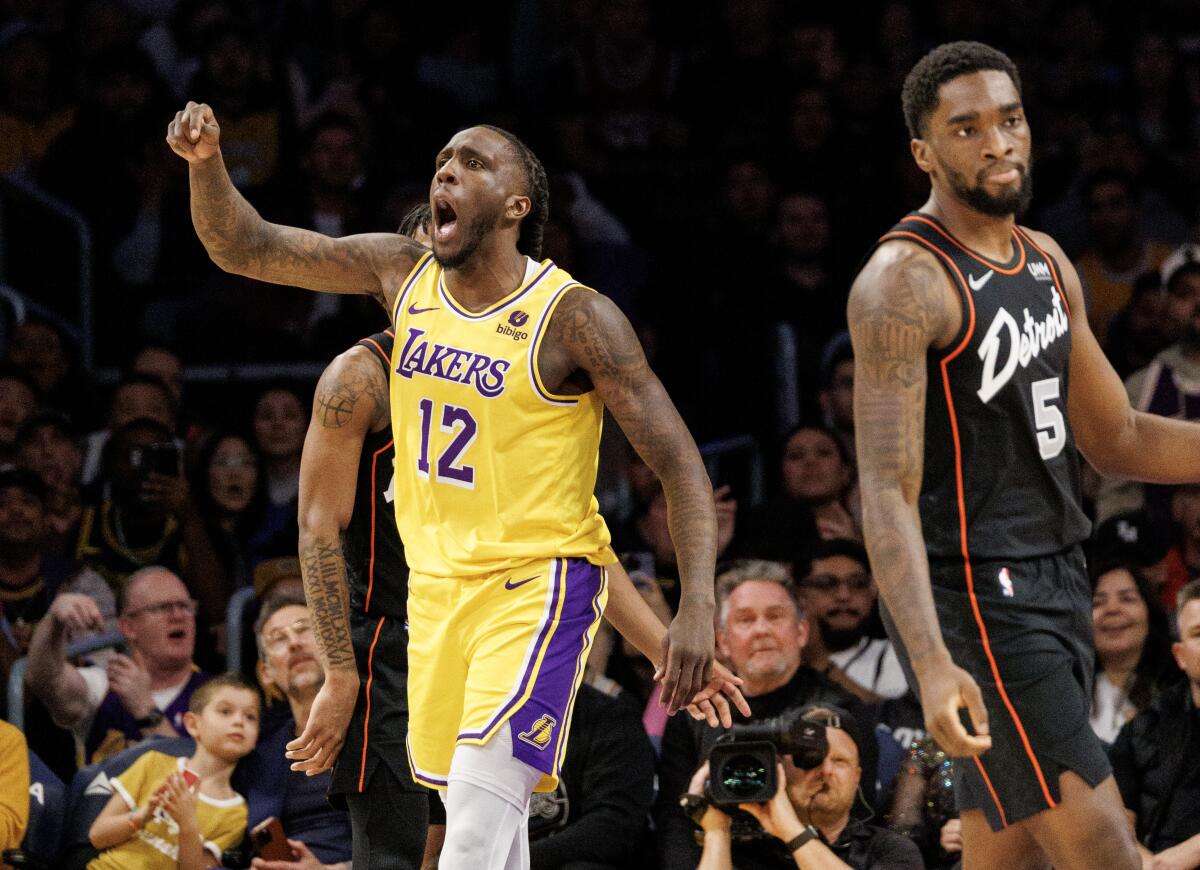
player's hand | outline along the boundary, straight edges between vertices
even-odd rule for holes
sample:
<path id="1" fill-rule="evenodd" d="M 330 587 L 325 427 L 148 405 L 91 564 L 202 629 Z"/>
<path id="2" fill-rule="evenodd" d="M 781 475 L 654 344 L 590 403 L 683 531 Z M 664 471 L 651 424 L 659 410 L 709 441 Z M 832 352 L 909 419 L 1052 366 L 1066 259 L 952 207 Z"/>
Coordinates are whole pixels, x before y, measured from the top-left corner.
<path id="1" fill-rule="evenodd" d="M 207 104 L 189 101 L 183 110 L 176 113 L 174 120 L 168 125 L 166 141 L 175 153 L 190 163 L 199 163 L 213 156 L 218 151 L 220 130 L 212 110 Z"/>
<path id="2" fill-rule="evenodd" d="M 683 599 L 664 639 L 661 663 L 654 678 L 662 681 L 662 701 L 669 715 L 673 715 L 681 709 L 711 681 L 714 658 L 714 631 L 713 608 Z"/>
<path id="3" fill-rule="evenodd" d="M 289 838 L 287 841 L 293 852 L 293 861 L 273 861 L 260 858 L 254 858 L 251 863 L 252 870 L 323 870 L 323 866 L 311 851 L 303 842 Z"/>
<path id="4" fill-rule="evenodd" d="M 991 738 L 988 731 L 988 716 L 979 687 L 970 675 L 947 659 L 944 663 L 930 666 L 918 675 L 918 679 L 926 729 L 946 752 L 951 757 L 964 757 L 980 755 L 991 747 Z M 966 708 L 976 735 L 969 734 L 960 719 L 959 710 Z"/>
<path id="5" fill-rule="evenodd" d="M 731 701 L 747 719 L 751 714 L 750 708 L 739 687 L 743 684 L 743 680 L 736 676 L 718 661 L 714 661 L 713 666 L 712 679 L 694 696 L 686 709 L 693 719 L 706 721 L 712 727 L 722 726 L 728 729 L 733 724 L 730 706 Z"/>
<path id="6" fill-rule="evenodd" d="M 329 670 L 325 680 L 314 701 L 302 734 L 286 745 L 286 758 L 293 760 L 290 769 L 313 776 L 331 769 L 343 744 L 357 698 L 360 680 L 355 670 Z"/>
<path id="7" fill-rule="evenodd" d="M 56 597 L 49 608 L 48 615 L 64 628 L 73 634 L 78 634 L 90 631 L 102 631 L 104 627 L 104 619 L 95 601 L 87 595 L 63 592 Z"/>

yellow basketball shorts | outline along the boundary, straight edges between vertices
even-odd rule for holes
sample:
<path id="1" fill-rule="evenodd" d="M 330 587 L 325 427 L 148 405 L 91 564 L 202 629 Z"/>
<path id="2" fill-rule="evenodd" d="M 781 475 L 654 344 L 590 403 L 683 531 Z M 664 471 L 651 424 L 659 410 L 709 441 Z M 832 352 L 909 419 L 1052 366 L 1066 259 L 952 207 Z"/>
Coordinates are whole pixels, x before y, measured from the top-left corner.
<path id="1" fill-rule="evenodd" d="M 432 788 L 446 789 L 454 749 L 461 743 L 485 744 L 505 722 L 510 722 L 514 756 L 544 773 L 535 791 L 551 791 L 557 786 L 559 769 L 565 750 L 575 696 L 583 677 L 585 663 L 607 599 L 606 571 L 582 559 L 538 560 L 498 574 L 461 578 L 436 577 L 410 572 L 408 601 L 409 639 L 408 649 L 409 759 L 415 781 Z"/>

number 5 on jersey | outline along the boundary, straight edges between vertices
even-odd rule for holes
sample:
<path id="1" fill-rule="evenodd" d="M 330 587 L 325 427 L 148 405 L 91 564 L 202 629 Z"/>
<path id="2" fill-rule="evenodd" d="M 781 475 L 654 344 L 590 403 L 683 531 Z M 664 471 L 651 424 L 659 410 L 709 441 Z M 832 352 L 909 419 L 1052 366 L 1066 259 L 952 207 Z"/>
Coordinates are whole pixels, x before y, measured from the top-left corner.
<path id="1" fill-rule="evenodd" d="M 441 410 L 439 432 L 455 435 L 436 460 L 433 477 L 436 482 L 448 484 L 467 489 L 474 489 L 475 471 L 473 466 L 459 463 L 478 435 L 477 423 L 467 409 L 449 404 L 443 404 Z M 417 461 L 418 473 L 423 479 L 430 479 L 430 440 L 436 405 L 432 399 L 422 398 L 419 402 L 421 433 L 420 449 Z"/>
<path id="2" fill-rule="evenodd" d="M 1031 387 L 1035 424 L 1040 455 L 1045 460 L 1053 459 L 1061 453 L 1066 443 L 1066 426 L 1062 411 L 1053 403 L 1060 398 L 1060 385 L 1058 377 L 1032 382 Z"/>

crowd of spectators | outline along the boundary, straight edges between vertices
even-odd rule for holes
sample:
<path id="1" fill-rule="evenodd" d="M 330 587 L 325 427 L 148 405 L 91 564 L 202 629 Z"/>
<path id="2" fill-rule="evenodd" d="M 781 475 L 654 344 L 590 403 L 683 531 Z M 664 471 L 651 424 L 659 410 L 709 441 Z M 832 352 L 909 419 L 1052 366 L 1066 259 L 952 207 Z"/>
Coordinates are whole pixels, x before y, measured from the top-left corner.
<path id="1" fill-rule="evenodd" d="M 297 867 L 339 866 L 351 858 L 348 815 L 324 803 L 328 780 L 288 772 L 281 747 L 301 730 L 322 676 L 296 563 L 298 474 L 313 384 L 301 378 L 207 382 L 193 375 L 206 365 L 324 361 L 387 322 L 369 298 L 324 296 L 225 275 L 208 261 L 189 224 L 186 172 L 161 141 L 168 121 L 188 98 L 210 102 L 222 126 L 222 151 L 234 181 L 267 218 L 332 234 L 392 230 L 426 191 L 433 155 L 458 126 L 489 121 L 517 131 L 546 162 L 553 196 L 545 253 L 625 308 L 698 441 L 750 434 L 764 470 L 761 490 L 736 472 L 719 481 L 718 654 L 742 679 L 756 719 L 803 707 L 830 727 L 830 755 L 818 769 L 783 769 L 779 794 L 751 817 L 684 813 L 679 795 L 702 788 L 717 728 L 661 713 L 649 662 L 602 630 L 579 698 L 559 792 L 538 798 L 530 828 L 534 868 L 791 866 L 781 846 L 809 823 L 821 831 L 819 858 L 861 867 L 953 866 L 962 843 L 949 792 L 953 763 L 930 740 L 883 628 L 861 532 L 852 407 L 854 364 L 843 315 L 852 274 L 874 240 L 927 194 L 903 133 L 898 84 L 921 53 L 946 38 L 977 38 L 1009 51 L 1019 65 L 1034 136 L 1035 200 L 1026 223 L 1053 234 L 1083 279 L 1090 320 L 1137 408 L 1200 421 L 1200 15 L 1191 4 L 1005 0 L 998 4 L 893 0 L 819 8 L 770 0 L 514 0 L 455 15 L 375 0 L 268 3 L 256 0 L 0 0 L 0 171 L 16 185 L 3 192 L 5 316 L 0 318 L 0 680 L 24 657 L 24 735 L 0 728 L 0 850 L 43 831 L 34 812 L 48 782 L 102 769 L 118 777 L 151 742 L 175 757 L 234 764 L 229 781 L 249 802 L 245 823 L 280 818 Z M 1142 845 L 1174 866 L 1200 867 L 1196 710 L 1200 689 L 1200 486 L 1142 486 L 1085 474 L 1085 503 L 1098 523 L 1090 546 L 1097 665 L 1091 725 L 1112 750 L 1118 783 Z M 633 582 L 664 621 L 679 604 L 678 572 L 661 486 L 608 426 L 598 494 Z M 266 701 L 246 751 L 200 749 L 209 695 L 195 694 L 234 652 Z M 31 186 L 71 206 L 92 230 L 92 323 L 80 323 L 75 242 L 22 192 Z M 241 637 L 228 635 L 227 605 L 252 589 Z M 116 646 L 72 658 L 70 643 L 118 631 Z M 33 798 L 24 804 L 10 785 L 33 776 Z M 89 341 L 97 364 L 81 364 Z"/>

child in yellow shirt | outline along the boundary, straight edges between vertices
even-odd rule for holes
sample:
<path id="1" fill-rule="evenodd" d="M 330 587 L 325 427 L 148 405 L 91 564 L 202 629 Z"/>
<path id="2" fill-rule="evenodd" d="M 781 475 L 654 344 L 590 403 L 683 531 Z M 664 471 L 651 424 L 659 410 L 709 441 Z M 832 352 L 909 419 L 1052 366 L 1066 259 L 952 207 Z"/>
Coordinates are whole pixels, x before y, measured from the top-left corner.
<path id="1" fill-rule="evenodd" d="M 115 793 L 92 825 L 88 837 L 101 854 L 87 865 L 89 870 L 199 870 L 220 865 L 222 851 L 242 841 L 248 819 L 245 799 L 231 788 L 230 777 L 237 762 L 255 748 L 259 727 L 260 702 L 257 690 L 237 674 L 224 674 L 202 685 L 193 695 L 183 723 L 196 743 L 196 752 L 186 760 L 151 750 L 140 756 L 126 771 L 111 780 Z"/>

